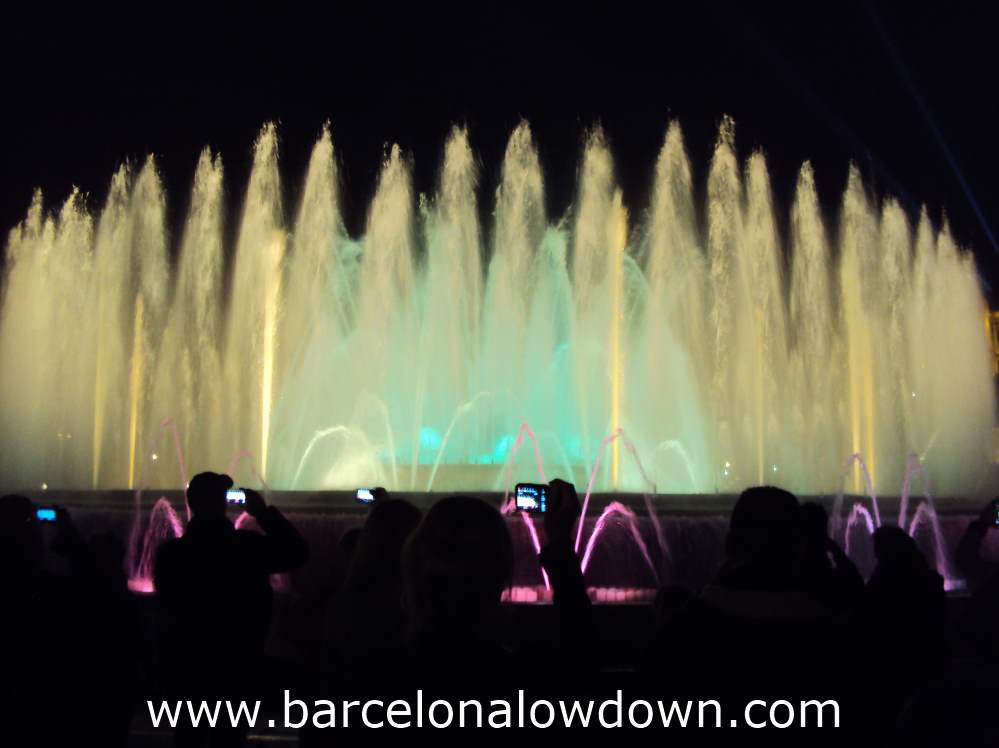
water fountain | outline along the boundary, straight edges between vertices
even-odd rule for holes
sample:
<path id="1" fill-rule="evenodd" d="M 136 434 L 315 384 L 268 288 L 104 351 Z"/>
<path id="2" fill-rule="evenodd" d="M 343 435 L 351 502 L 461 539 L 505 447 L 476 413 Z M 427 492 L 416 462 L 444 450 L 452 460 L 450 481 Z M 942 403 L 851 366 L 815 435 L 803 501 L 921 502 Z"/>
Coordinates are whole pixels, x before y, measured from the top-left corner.
<path id="1" fill-rule="evenodd" d="M 608 522 L 633 539 L 653 579 L 660 574 L 668 543 L 655 509 L 663 494 L 718 494 L 769 481 L 812 496 L 868 491 L 873 505 L 836 506 L 845 540 L 881 522 L 875 492 L 903 494 L 899 521 L 914 533 L 939 525 L 930 499 L 908 514 L 909 484 L 914 472 L 931 475 L 937 497 L 980 496 L 990 491 L 995 399 L 981 294 L 972 257 L 923 211 L 914 219 L 891 197 L 874 197 L 852 166 L 835 224 L 820 207 L 812 167 L 801 166 L 786 231 L 780 231 L 765 156 L 738 157 L 733 121 L 724 119 L 708 169 L 703 205 L 678 123 L 668 125 L 647 205 L 624 206 L 607 137 L 596 127 L 584 141 L 575 200 L 565 216 L 546 215 L 544 179 L 530 126 L 524 121 L 511 133 L 494 197 L 492 225 L 480 226 L 478 166 L 466 130 L 456 127 L 448 137 L 434 194 L 415 195 L 409 157 L 396 146 L 387 147 L 363 236 L 349 236 L 341 220 L 338 165 L 332 132 L 324 127 L 312 152 L 299 202 L 289 219 L 281 178 L 277 129 L 268 123 L 258 136 L 240 213 L 226 205 L 223 159 L 206 148 L 197 163 L 186 221 L 173 242 L 157 160 L 121 167 L 113 176 L 101 210 L 92 214 L 76 190 L 54 211 L 39 192 L 8 238 L 0 324 L 0 471 L 7 489 L 179 489 L 195 471 L 230 468 L 238 480 L 282 490 L 326 490 L 378 484 L 399 491 L 508 491 L 518 476 L 566 476 L 591 493 L 641 493 L 655 533 L 642 536 L 633 506 L 607 501 L 575 542 L 588 563 Z M 183 524 L 160 505 L 153 524 L 164 538 Z M 163 423 L 171 423 L 176 450 L 161 445 Z M 225 243 L 227 220 L 235 223 L 233 247 Z M 843 475 L 843 456 L 863 455 Z M 517 450 L 528 432 L 533 450 Z"/>
<path id="2" fill-rule="evenodd" d="M 8 240 L 0 341 L 1 471 L 10 488 L 130 488 L 164 418 L 175 420 L 194 470 L 223 463 L 240 450 L 251 451 L 271 487 L 289 489 L 344 488 L 373 482 L 400 489 L 498 489 L 520 423 L 532 423 L 544 462 L 578 480 L 590 473 L 604 436 L 624 427 L 661 493 L 733 491 L 770 479 L 803 493 L 836 492 L 842 455 L 863 453 L 877 485 L 900 486 L 909 453 L 918 453 L 942 496 L 983 492 L 995 409 L 980 293 L 971 256 L 957 248 L 946 225 L 936 231 L 923 211 L 914 226 L 894 199 L 873 200 L 852 168 L 836 227 L 825 225 L 809 164 L 802 166 L 785 239 L 779 233 L 764 155 L 737 159 L 733 122 L 724 120 L 708 174 L 706 204 L 699 207 L 679 125 L 668 127 L 648 206 L 623 207 L 608 142 L 598 128 L 585 141 L 574 208 L 556 221 L 545 215 L 543 177 L 529 126 L 522 122 L 510 137 L 496 194 L 493 226 L 478 225 L 476 162 L 465 130 L 455 128 L 447 142 L 436 194 L 415 196 L 407 157 L 394 145 L 386 154 L 363 237 L 348 237 L 340 220 L 337 164 L 331 132 L 324 129 L 313 151 L 295 218 L 286 221 L 276 127 L 267 124 L 258 138 L 232 252 L 224 246 L 223 162 L 206 149 L 198 163 L 187 217 L 172 261 L 164 192 L 154 158 L 115 173 L 102 210 L 91 216 L 76 192 L 52 215 L 39 192 Z M 643 479 L 613 443 L 600 490 L 644 491 Z M 176 487 L 177 470 L 162 459 L 145 478 L 149 485 Z"/>

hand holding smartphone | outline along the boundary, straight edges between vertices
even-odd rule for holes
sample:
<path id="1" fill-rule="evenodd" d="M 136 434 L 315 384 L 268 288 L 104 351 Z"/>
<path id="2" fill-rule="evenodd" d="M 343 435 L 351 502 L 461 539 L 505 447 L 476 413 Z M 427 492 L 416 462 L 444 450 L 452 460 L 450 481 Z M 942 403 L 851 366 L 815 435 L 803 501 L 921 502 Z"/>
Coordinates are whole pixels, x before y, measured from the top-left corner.
<path id="1" fill-rule="evenodd" d="M 57 508 L 53 506 L 44 506 L 36 508 L 35 514 L 37 521 L 45 523 L 55 523 L 57 520 Z"/>
<path id="2" fill-rule="evenodd" d="M 549 486 L 542 484 L 522 483 L 518 483 L 515 488 L 515 494 L 516 510 L 521 511 L 543 514 L 548 510 L 548 496 Z"/>
<path id="3" fill-rule="evenodd" d="M 377 502 L 387 501 L 389 497 L 387 490 L 383 487 L 376 486 L 369 488 L 361 488 L 357 489 L 355 496 L 356 501 L 362 504 L 371 505 Z"/>

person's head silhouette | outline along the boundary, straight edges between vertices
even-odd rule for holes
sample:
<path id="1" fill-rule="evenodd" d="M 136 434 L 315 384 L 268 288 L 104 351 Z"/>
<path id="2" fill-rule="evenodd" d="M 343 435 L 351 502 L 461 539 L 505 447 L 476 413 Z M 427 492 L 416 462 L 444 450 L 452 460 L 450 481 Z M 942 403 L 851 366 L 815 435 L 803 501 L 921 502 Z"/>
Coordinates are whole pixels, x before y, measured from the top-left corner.
<path id="1" fill-rule="evenodd" d="M 406 606 L 416 633 L 447 634 L 468 638 L 479 635 L 483 624 L 499 606 L 501 595 L 511 576 L 513 560 L 512 542 L 504 520 L 495 508 L 479 499 L 467 496 L 452 496 L 437 502 L 428 512 L 406 544 L 403 557 L 403 568 Z"/>
<path id="2" fill-rule="evenodd" d="M 732 568 L 742 568 L 755 570 L 751 576 L 758 577 L 756 581 L 770 585 L 783 583 L 785 576 L 791 573 L 799 515 L 799 503 L 794 495 L 782 489 L 768 486 L 749 488 L 741 494 L 732 512 L 726 543 L 727 564 Z"/>
<path id="3" fill-rule="evenodd" d="M 419 523 L 422 516 L 420 510 L 407 501 L 396 499 L 386 499 L 375 504 L 362 530 L 358 532 L 350 551 L 351 558 L 346 587 L 353 594 L 376 594 L 380 591 L 393 593 L 395 605 L 399 603 L 399 587 L 401 574 L 400 559 L 405 541 Z"/>
<path id="4" fill-rule="evenodd" d="M 359 548 L 370 542 L 383 547 L 400 548 L 405 540 L 419 523 L 422 515 L 419 509 L 407 501 L 396 499 L 385 499 L 374 506 L 365 524 L 359 543 Z"/>
<path id="5" fill-rule="evenodd" d="M 925 558 L 915 542 L 905 531 L 898 527 L 885 525 L 878 528 L 873 535 L 874 552 L 879 569 L 901 570 L 921 572 L 929 568 Z"/>
<path id="6" fill-rule="evenodd" d="M 194 476 L 188 485 L 187 492 L 187 501 L 193 517 L 203 516 L 208 517 L 212 516 L 221 517 L 225 515 L 227 505 L 226 498 L 226 491 L 233 486 L 233 480 L 228 475 L 209 472 L 203 472 Z"/>
<path id="7" fill-rule="evenodd" d="M 807 542 L 814 544 L 823 549 L 824 544 L 828 538 L 828 515 L 825 508 L 817 502 L 806 502 L 801 505 L 799 512 L 799 523 L 802 535 Z"/>

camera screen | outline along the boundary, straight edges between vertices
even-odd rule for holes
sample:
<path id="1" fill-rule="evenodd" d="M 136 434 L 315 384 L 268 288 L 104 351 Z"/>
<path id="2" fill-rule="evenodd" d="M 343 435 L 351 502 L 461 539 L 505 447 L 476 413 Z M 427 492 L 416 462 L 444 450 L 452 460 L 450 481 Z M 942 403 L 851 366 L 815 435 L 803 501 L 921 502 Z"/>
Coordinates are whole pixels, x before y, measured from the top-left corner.
<path id="1" fill-rule="evenodd" d="M 36 509 L 36 518 L 42 522 L 56 522 L 56 509 L 49 507 L 44 507 Z"/>
<path id="2" fill-rule="evenodd" d="M 516 490 L 516 508 L 521 511 L 536 512 L 543 513 L 546 509 L 546 486 L 535 484 L 518 484 Z"/>
<path id="3" fill-rule="evenodd" d="M 246 497 L 244 491 L 237 489 L 227 489 L 226 499 L 228 504 L 237 504 L 242 505 L 246 503 Z"/>
<path id="4" fill-rule="evenodd" d="M 362 488 L 357 490 L 356 494 L 356 498 L 358 502 L 365 503 L 372 503 L 374 500 L 374 496 L 371 490 L 366 488 Z"/>

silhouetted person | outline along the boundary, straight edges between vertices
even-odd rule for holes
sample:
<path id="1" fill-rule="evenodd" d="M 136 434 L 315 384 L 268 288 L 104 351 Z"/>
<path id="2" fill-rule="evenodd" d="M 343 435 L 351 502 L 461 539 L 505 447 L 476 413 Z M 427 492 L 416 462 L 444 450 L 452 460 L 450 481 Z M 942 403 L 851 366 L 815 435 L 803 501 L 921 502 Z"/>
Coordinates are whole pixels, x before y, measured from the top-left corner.
<path id="1" fill-rule="evenodd" d="M 404 647 L 405 628 L 403 623 L 401 555 L 404 544 L 421 520 L 422 512 L 407 501 L 390 499 L 383 496 L 372 508 L 363 529 L 358 534 L 342 590 L 335 602 L 330 646 L 337 648 L 333 658 L 349 669 L 363 669 L 362 675 L 374 675 L 374 671 L 381 671 L 386 657 L 397 660 Z"/>
<path id="2" fill-rule="evenodd" d="M 654 602 L 655 625 L 657 629 L 672 623 L 676 616 L 680 615 L 694 599 L 695 595 L 687 588 L 678 584 L 668 584 L 661 587 L 657 592 Z"/>
<path id="3" fill-rule="evenodd" d="M 995 524 L 998 501 L 992 501 L 983 508 L 979 516 L 969 524 L 958 545 L 955 555 L 958 568 L 967 581 L 970 595 L 957 622 L 959 649 L 955 652 L 952 666 L 941 681 L 929 684 L 903 709 L 902 724 L 908 728 L 950 732 L 959 724 L 964 744 L 996 745 L 999 740 L 999 727 L 995 719 L 995 704 L 999 702 L 999 686 L 996 681 L 996 666 L 999 661 L 999 564 L 983 557 L 982 547 Z M 979 739 L 973 742 L 969 741 L 969 736 Z"/>
<path id="4" fill-rule="evenodd" d="M 346 567 L 349 567 L 359 542 L 363 529 L 363 525 L 349 528 L 343 532 L 338 541 L 338 547 L 346 564 Z M 380 504 L 389 500 L 389 495 L 386 489 L 382 487 L 376 487 L 371 489 L 371 493 L 373 497 L 372 503 L 368 507 L 370 517 L 370 511 Z"/>
<path id="5" fill-rule="evenodd" d="M 104 736 L 103 745 L 126 745 L 135 705 L 135 696 L 139 684 L 146 643 L 141 635 L 141 624 L 137 602 L 128 587 L 124 566 L 126 551 L 124 543 L 114 534 L 105 532 L 93 535 L 87 544 L 92 581 L 88 586 L 86 604 L 92 615 L 86 641 L 97 657 L 95 665 L 106 688 L 91 708 L 91 716 L 100 721 Z"/>
<path id="6" fill-rule="evenodd" d="M 35 509 L 30 499 L 19 495 L 7 495 L 0 498 L 0 563 L 0 573 L 6 585 L 21 585 L 41 572 L 45 549 L 40 527 L 35 515 Z"/>
<path id="7" fill-rule="evenodd" d="M 683 684 L 683 698 L 713 698 L 734 706 L 752 698 L 777 698 L 790 687 L 813 698 L 826 699 L 841 680 L 831 667 L 835 657 L 828 650 L 830 618 L 826 609 L 800 588 L 795 566 L 801 526 L 798 500 L 790 493 L 775 487 L 757 487 L 743 491 L 732 511 L 726 542 L 726 557 L 714 580 L 687 603 L 674 594 L 671 614 L 656 635 L 650 658 L 644 663 L 646 683 Z"/>
<path id="8" fill-rule="evenodd" d="M 69 663 L 67 657 L 70 653 L 62 627 L 69 609 L 62 585 L 43 569 L 45 546 L 33 503 L 24 496 L 10 495 L 0 498 L 0 587 L 3 591 L 4 614 L 0 616 L 0 639 L 3 649 L 4 708 L 17 717 L 26 730 L 34 734 L 32 742 L 38 744 L 57 736 L 47 734 L 44 703 L 48 700 L 67 698 L 68 692 L 56 678 Z"/>
<path id="9" fill-rule="evenodd" d="M 983 508 L 978 517 L 969 524 L 958 545 L 955 556 L 958 567 L 967 581 L 971 595 L 960 623 L 962 637 L 975 656 L 994 663 L 999 660 L 999 564 L 983 557 L 982 548 L 991 529 L 996 527 L 996 519 L 999 500 L 994 500 Z"/>
<path id="10" fill-rule="evenodd" d="M 169 696 L 176 699 L 246 699 L 258 686 L 261 658 L 270 623 L 273 599 L 269 575 L 296 570 L 309 556 L 306 542 L 276 508 L 267 506 L 259 493 L 245 488 L 245 509 L 264 533 L 236 529 L 226 515 L 226 490 L 233 486 L 229 476 L 206 472 L 193 477 L 186 492 L 191 518 L 183 537 L 162 544 L 157 553 L 154 574 L 160 629 L 158 633 L 161 670 Z M 214 744 L 240 744 L 243 738 L 240 730 L 230 734 L 219 731 L 210 737 Z M 207 740 L 206 734 L 195 736 L 178 731 L 177 740 Z"/>
<path id="11" fill-rule="evenodd" d="M 343 555 L 348 567 L 353 557 L 358 545 L 362 531 L 362 527 L 353 527 L 346 530 L 341 536 L 338 542 L 338 546 Z"/>
<path id="12" fill-rule="evenodd" d="M 976 518 L 970 522 L 961 538 L 955 552 L 955 557 L 958 567 L 968 583 L 969 591 L 974 592 L 979 586 L 992 582 L 999 571 L 999 563 L 982 556 L 982 546 L 988 536 L 990 529 L 997 527 L 997 511 L 999 511 L 999 499 L 995 499 L 987 504 Z"/>
<path id="13" fill-rule="evenodd" d="M 455 495 L 435 503 L 407 542 L 403 556 L 404 601 L 409 627 L 409 645 L 417 683 L 428 682 L 445 696 L 468 698 L 477 691 L 498 694 L 535 671 L 548 675 L 559 675 L 562 665 L 555 665 L 557 651 L 542 663 L 521 661 L 501 644 L 511 634 L 499 628 L 501 595 L 511 579 L 514 550 L 505 520 L 495 508 L 477 498 Z M 576 643 L 585 640 L 588 645 L 590 603 L 571 541 L 571 530 L 579 514 L 579 501 L 571 484 L 556 480 L 550 483 L 549 510 L 545 517 L 547 541 L 539 557 L 551 580 L 562 645 L 577 654 Z"/>
<path id="14" fill-rule="evenodd" d="M 558 621 L 558 653 L 563 669 L 585 665 L 578 656 L 584 646 L 591 646 L 595 636 L 591 602 L 585 584 L 580 563 L 573 544 L 573 530 L 578 522 L 582 522 L 580 502 L 574 486 L 568 482 L 556 479 L 549 482 L 548 509 L 543 516 L 545 542 L 540 551 L 539 560 L 547 575 L 553 592 L 553 603 Z"/>
<path id="15" fill-rule="evenodd" d="M 58 575 L 46 570 L 46 539 L 33 502 L 22 496 L 0 497 L 0 586 L 3 590 L 5 615 L 0 616 L 0 639 L 3 643 L 3 677 L 16 697 L 7 703 L 21 726 L 34 734 L 33 745 L 67 744 L 70 739 L 85 743 L 112 746 L 125 744 L 131 713 L 131 698 L 136 679 L 137 619 L 128 613 L 119 594 L 108 594 L 94 553 L 80 537 L 66 509 L 56 508 L 55 521 L 46 524 L 45 535 L 51 535 L 50 549 L 67 557 L 68 573 Z"/>
<path id="16" fill-rule="evenodd" d="M 404 601 L 408 620 L 410 644 L 414 654 L 429 674 L 435 666 L 447 670 L 497 670 L 505 658 L 487 635 L 498 614 L 501 595 L 512 574 L 513 547 L 504 519 L 493 506 L 471 496 L 450 496 L 435 503 L 406 544 L 403 556 Z"/>
<path id="17" fill-rule="evenodd" d="M 877 700 L 876 707 L 881 719 L 888 724 L 894 724 L 903 705 L 923 685 L 943 672 L 946 654 L 945 643 L 946 604 L 942 577 L 928 565 L 925 558 L 912 538 L 899 527 L 883 526 L 874 532 L 875 568 L 864 592 L 857 622 L 862 655 L 867 666 L 863 684 Z"/>
<path id="18" fill-rule="evenodd" d="M 864 580 L 854 564 L 835 541 L 828 535 L 828 516 L 825 509 L 820 503 L 809 502 L 801 505 L 799 515 L 800 530 L 796 571 L 803 589 L 831 612 L 842 612 L 856 605 L 864 588 Z"/>

